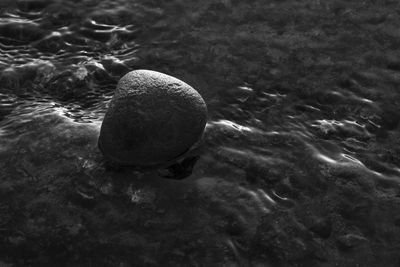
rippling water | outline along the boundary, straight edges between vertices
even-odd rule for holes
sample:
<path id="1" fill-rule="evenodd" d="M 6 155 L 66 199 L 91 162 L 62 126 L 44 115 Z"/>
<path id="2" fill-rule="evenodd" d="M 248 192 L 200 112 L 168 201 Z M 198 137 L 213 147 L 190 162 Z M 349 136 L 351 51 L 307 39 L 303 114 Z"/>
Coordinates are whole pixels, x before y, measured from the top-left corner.
<path id="1" fill-rule="evenodd" d="M 0 265 L 9 266 L 398 266 L 400 262 L 400 140 L 399 127 L 400 99 L 399 4 L 395 1 L 331 1 L 303 0 L 269 1 L 211 0 L 198 1 L 90 0 L 3 0 L 0 4 Z M 202 94 L 208 104 L 209 116 L 201 156 L 189 178 L 177 181 L 160 178 L 156 171 L 142 172 L 106 170 L 97 147 L 99 127 L 118 79 L 129 71 L 141 68 L 156 70 L 175 76 L 190 84 Z"/>

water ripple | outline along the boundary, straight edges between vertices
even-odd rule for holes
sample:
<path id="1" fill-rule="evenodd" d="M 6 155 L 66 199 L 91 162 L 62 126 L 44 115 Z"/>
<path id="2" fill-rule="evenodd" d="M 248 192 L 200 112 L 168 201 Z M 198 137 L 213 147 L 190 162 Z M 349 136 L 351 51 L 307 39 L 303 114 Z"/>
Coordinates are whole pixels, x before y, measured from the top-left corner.
<path id="1" fill-rule="evenodd" d="M 385 257 L 367 263 L 383 262 L 397 245 L 399 219 L 392 216 L 398 205 L 400 168 L 399 69 L 398 36 L 394 8 L 381 10 L 386 15 L 362 25 L 358 23 L 389 3 L 378 5 L 364 1 L 326 5 L 319 1 L 277 1 L 271 5 L 258 1 L 172 1 L 82 0 L 72 1 L 50 0 L 3 0 L 0 6 L 0 53 L 0 181 L 1 211 L 0 226 L 2 251 L 0 255 L 21 265 L 52 265 L 41 261 L 55 257 L 69 265 L 136 265 L 209 266 L 293 266 L 347 265 L 349 257 L 368 256 L 371 249 Z M 208 105 L 209 117 L 199 158 L 190 177 L 180 181 L 161 179 L 155 169 L 145 172 L 109 169 L 97 147 L 97 140 L 102 119 L 119 79 L 127 72 L 140 68 L 152 69 L 173 75 L 192 85 L 203 95 Z"/>

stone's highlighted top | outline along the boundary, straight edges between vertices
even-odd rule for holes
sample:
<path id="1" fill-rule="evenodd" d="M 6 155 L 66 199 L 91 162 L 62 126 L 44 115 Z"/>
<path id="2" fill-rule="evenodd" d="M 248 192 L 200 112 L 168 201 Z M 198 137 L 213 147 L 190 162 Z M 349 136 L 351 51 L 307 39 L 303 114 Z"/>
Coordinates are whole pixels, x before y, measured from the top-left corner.
<path id="1" fill-rule="evenodd" d="M 105 158 L 114 163 L 142 168 L 164 165 L 175 160 L 187 152 L 197 142 L 201 139 L 207 120 L 207 107 L 201 95 L 189 85 L 178 79 L 162 73 L 148 70 L 137 70 L 128 73 L 120 79 L 103 121 L 101 128 L 98 144 Z"/>

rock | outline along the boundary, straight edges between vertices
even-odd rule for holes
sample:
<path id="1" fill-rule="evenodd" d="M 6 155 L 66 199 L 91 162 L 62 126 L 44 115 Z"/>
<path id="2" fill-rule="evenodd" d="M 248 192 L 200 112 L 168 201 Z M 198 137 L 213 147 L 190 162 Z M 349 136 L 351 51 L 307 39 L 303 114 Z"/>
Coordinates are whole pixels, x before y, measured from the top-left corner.
<path id="1" fill-rule="evenodd" d="M 163 178 L 179 180 L 183 179 L 191 175 L 195 164 L 199 158 L 198 156 L 188 156 L 180 162 L 178 162 L 172 165 L 165 169 L 161 170 L 158 171 L 159 176 L 163 177 Z"/>
<path id="2" fill-rule="evenodd" d="M 207 110 L 205 102 L 197 91 L 187 84 L 169 75 L 149 70 L 135 70 L 122 77 L 117 86 L 115 93 L 104 118 L 101 128 L 98 145 L 105 158 L 114 163 L 142 168 L 158 166 L 172 163 L 188 151 L 202 136 L 207 118 Z"/>
<path id="3" fill-rule="evenodd" d="M 332 229 L 332 225 L 330 221 L 326 218 L 316 218 L 312 223 L 310 230 L 315 233 L 322 238 L 327 239 L 331 235 Z"/>
<path id="4" fill-rule="evenodd" d="M 364 242 L 369 241 L 364 237 L 359 235 L 353 234 L 347 234 L 345 235 L 339 236 L 337 240 L 339 246 L 343 249 L 347 249 L 358 246 L 359 245 Z"/>

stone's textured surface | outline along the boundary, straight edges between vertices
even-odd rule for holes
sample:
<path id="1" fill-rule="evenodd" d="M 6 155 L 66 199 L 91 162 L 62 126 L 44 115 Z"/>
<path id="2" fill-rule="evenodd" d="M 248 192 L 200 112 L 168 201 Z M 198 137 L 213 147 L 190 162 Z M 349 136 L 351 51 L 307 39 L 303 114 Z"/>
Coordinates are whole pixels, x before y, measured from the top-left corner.
<path id="1" fill-rule="evenodd" d="M 144 70 L 136 70 L 125 75 L 119 82 L 113 98 L 103 121 L 99 138 L 99 148 L 107 159 L 122 165 L 130 165 L 138 167 L 148 167 L 164 164 L 175 159 L 189 150 L 191 146 L 200 139 L 205 128 L 207 113 L 206 105 L 199 93 L 187 84 L 171 76 L 154 71 Z"/>

